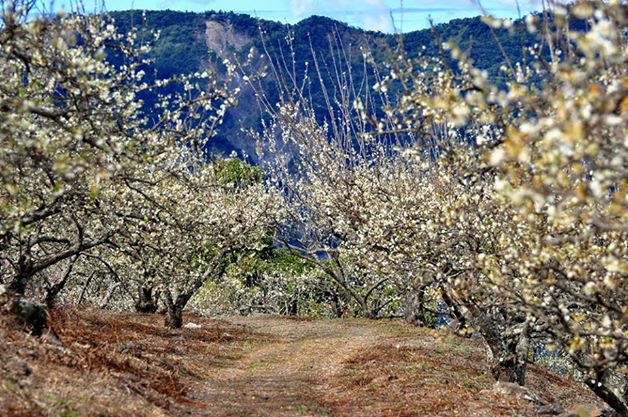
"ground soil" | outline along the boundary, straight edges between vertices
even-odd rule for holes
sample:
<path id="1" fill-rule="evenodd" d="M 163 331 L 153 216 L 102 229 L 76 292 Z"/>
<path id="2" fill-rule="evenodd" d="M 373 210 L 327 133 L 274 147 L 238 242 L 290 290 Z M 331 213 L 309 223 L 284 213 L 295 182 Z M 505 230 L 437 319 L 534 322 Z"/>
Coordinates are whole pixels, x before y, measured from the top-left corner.
<path id="1" fill-rule="evenodd" d="M 217 320 L 189 314 L 184 319 L 201 327 L 168 330 L 163 327 L 163 317 L 155 314 L 130 314 L 62 309 L 52 313 L 52 332 L 38 339 L 18 330 L 9 318 L 0 316 L 0 416 L 271 416 L 541 416 L 539 404 L 555 404 L 583 415 L 595 416 L 603 406 L 584 387 L 539 368 L 531 367 L 529 392 L 495 389 L 480 341 L 456 337 L 448 332 L 413 327 L 399 321 L 374 321 L 355 319 L 331 320 L 292 319 L 272 316 L 228 317 Z M 536 403 L 525 399 L 530 395 L 538 397 Z"/>

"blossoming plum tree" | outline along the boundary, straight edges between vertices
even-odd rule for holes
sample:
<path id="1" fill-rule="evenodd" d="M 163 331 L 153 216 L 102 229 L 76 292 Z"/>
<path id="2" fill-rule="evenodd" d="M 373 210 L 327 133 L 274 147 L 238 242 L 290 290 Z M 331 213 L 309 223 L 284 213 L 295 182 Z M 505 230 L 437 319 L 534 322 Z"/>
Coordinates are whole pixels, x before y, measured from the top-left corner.
<path id="1" fill-rule="evenodd" d="M 527 358 L 528 336 L 549 341 L 563 348 L 574 363 L 588 375 L 585 381 L 595 393 L 620 412 L 626 414 L 625 381 L 627 331 L 626 242 L 626 102 L 627 18 L 625 4 L 617 2 L 581 2 L 554 8 L 551 25 L 539 16 L 528 17 L 527 27 L 543 41 L 530 51 L 531 63 L 504 66 L 508 81 L 502 86 L 491 82 L 454 44 L 443 44 L 444 49 L 451 49 L 453 64 L 428 60 L 391 62 L 391 73 L 377 88 L 391 89 L 395 83 L 402 85 L 398 105 L 388 108 L 386 122 L 377 122 L 379 130 L 394 129 L 436 144 L 438 177 L 450 170 L 448 184 L 464 183 L 463 189 L 449 186 L 446 200 L 437 204 L 444 209 L 437 229 L 441 234 L 454 224 L 450 248 L 459 248 L 450 254 L 463 261 L 463 273 L 447 283 L 462 304 L 472 324 L 483 335 L 493 353 L 504 351 L 495 357 L 501 367 L 515 359 L 517 381 L 523 384 L 522 369 Z M 498 333 L 485 326 L 488 322 L 476 313 L 495 311 L 490 328 L 504 321 L 509 326 Z M 470 144 L 467 151 L 459 147 L 453 154 L 446 149 L 452 141 Z M 478 244 L 460 247 L 469 233 Z M 616 384 L 623 394 L 617 394 L 609 384 L 623 378 L 625 382 Z M 512 345 L 505 337 L 518 333 L 520 342 Z M 487 24 L 502 27 L 503 21 L 486 18 Z M 446 201 L 459 201 L 450 210 Z M 478 309 L 477 300 L 484 302 L 486 308 Z"/>
<path id="2" fill-rule="evenodd" d="M 270 171 L 285 194 L 291 220 L 289 232 L 303 254 L 315 260 L 332 260 L 327 273 L 360 307 L 361 314 L 373 316 L 367 297 L 381 285 L 400 280 L 399 289 L 436 287 L 455 316 L 483 336 L 493 361 L 495 379 L 523 384 L 532 341 L 557 344 L 587 376 L 586 382 L 594 392 L 621 413 L 626 413 L 625 394 L 617 394 L 610 381 L 625 378 L 627 333 L 626 242 L 626 104 L 627 9 L 622 2 L 582 2 L 553 8 L 551 21 L 540 14 L 527 18 L 527 29 L 541 41 L 527 53 L 531 62 L 504 65 L 505 82 L 495 83 L 452 43 L 441 44 L 451 57 L 409 59 L 401 52 L 387 62 L 389 75 L 379 78 L 374 87 L 383 96 L 397 94 L 397 100 L 383 100 L 381 110 L 349 87 L 336 89 L 329 101 L 337 106 L 323 122 L 300 93 L 269 110 L 272 119 L 263 141 L 276 156 L 283 147 L 295 153 L 294 160 L 274 160 Z M 486 17 L 488 25 L 513 28 L 499 20 Z M 369 278 L 367 285 L 359 279 L 363 270 Z M 625 391 L 625 381 L 614 386 Z"/>
<path id="3" fill-rule="evenodd" d="M 122 36 L 106 17 L 78 13 L 51 18 L 31 16 L 31 1 L 2 3 L 0 70 L 6 79 L 0 90 L 1 147 L 0 236 L 1 279 L 18 303 L 33 283 L 52 271 L 51 267 L 69 263 L 67 274 L 51 287 L 56 295 L 67 281 L 75 262 L 97 260 L 120 279 L 114 267 L 124 268 L 126 274 L 151 272 L 162 286 L 170 326 L 180 326 L 182 308 L 208 275 L 217 268 L 224 254 L 254 241 L 261 229 L 279 210 L 271 205 L 274 199 L 261 182 L 245 188 L 221 182 L 211 165 L 206 165 L 202 145 L 213 135 L 228 106 L 235 104 L 236 91 L 225 88 L 235 68 L 226 61 L 227 73 L 224 83 L 208 72 L 146 83 L 143 69 L 149 47 L 139 41 L 136 30 Z M 130 268 L 110 260 L 120 255 L 133 260 L 142 268 Z M 157 103 L 146 109 L 140 95 L 152 91 L 158 98 Z M 160 93 L 162 87 L 175 84 L 179 87 L 167 95 Z M 109 63 L 109 54 L 115 54 L 119 65 Z"/>

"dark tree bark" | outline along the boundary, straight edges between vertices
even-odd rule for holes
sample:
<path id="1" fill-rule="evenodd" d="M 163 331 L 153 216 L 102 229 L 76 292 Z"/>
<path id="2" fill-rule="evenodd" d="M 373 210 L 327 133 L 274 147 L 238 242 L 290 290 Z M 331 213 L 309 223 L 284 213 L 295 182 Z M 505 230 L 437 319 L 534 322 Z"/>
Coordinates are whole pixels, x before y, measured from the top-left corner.
<path id="1" fill-rule="evenodd" d="M 296 297 L 290 300 L 287 307 L 287 314 L 291 316 L 295 316 L 298 315 L 298 298 Z"/>
<path id="2" fill-rule="evenodd" d="M 73 268 L 79 256 L 75 256 L 70 259 L 70 263 L 63 276 L 61 280 L 55 284 L 50 287 L 46 290 L 45 303 L 48 308 L 52 308 L 54 305 L 60 292 L 64 289 L 67 282 L 71 274 Z"/>
<path id="3" fill-rule="evenodd" d="M 604 373 L 599 372 L 597 375 L 595 380 L 591 379 L 587 379 L 585 382 L 589 389 L 616 411 L 622 417 L 628 417 L 628 403 L 626 397 L 621 398 L 604 383 L 605 379 L 606 379 Z"/>
<path id="4" fill-rule="evenodd" d="M 182 316 L 183 312 L 183 308 L 180 306 L 175 304 L 167 307 L 167 312 L 165 322 L 165 326 L 172 329 L 181 328 L 183 323 L 183 318 Z"/>
<path id="5" fill-rule="evenodd" d="M 26 291 L 26 288 L 32 276 L 28 270 L 26 271 L 22 271 L 17 275 L 15 277 L 10 283 L 8 287 L 8 291 L 20 296 L 24 295 Z"/>
<path id="6" fill-rule="evenodd" d="M 366 303 L 367 300 L 355 291 L 348 283 L 348 281 L 341 263 L 335 253 L 331 258 L 333 262 L 333 266 L 331 267 L 323 263 L 314 262 L 319 267 L 336 283 L 338 287 L 343 293 L 343 298 L 347 299 L 351 298 L 358 304 L 362 317 L 370 318 L 371 312 Z"/>
<path id="7" fill-rule="evenodd" d="M 82 232 L 81 230 L 78 244 L 66 250 L 34 263 L 30 258 L 23 256 L 19 259 L 18 263 L 17 274 L 7 287 L 9 291 L 20 296 L 25 294 L 27 285 L 35 275 L 49 267 L 69 258 L 76 257 L 83 252 L 108 242 L 110 237 L 114 234 L 113 232 L 105 236 L 98 240 L 92 241 L 83 241 Z"/>
<path id="8" fill-rule="evenodd" d="M 471 316 L 473 325 L 482 336 L 492 356 L 492 362 L 491 371 L 495 381 L 514 383 L 521 385 L 525 382 L 525 376 L 527 356 L 527 330 L 523 339 L 519 338 L 521 343 L 510 344 L 507 340 L 501 333 L 498 328 L 493 317 L 472 303 L 464 304 Z M 522 353 L 525 347 L 525 355 L 519 355 L 517 351 L 521 349 Z"/>
<path id="9" fill-rule="evenodd" d="M 33 335 L 40 336 L 48 327 L 48 311 L 44 305 L 25 299 L 18 295 L 19 296 L 12 297 L 11 304 L 11 313 L 23 324 L 24 324 L 30 328 Z"/>
<path id="10" fill-rule="evenodd" d="M 215 257 L 210 268 L 207 269 L 204 274 L 198 277 L 197 279 L 188 290 L 177 295 L 176 299 L 173 299 L 172 295 L 168 289 L 163 292 L 164 296 L 163 299 L 166 306 L 166 311 L 165 326 L 173 329 L 182 327 L 183 321 L 183 311 L 188 302 L 192 297 L 202 286 L 210 275 L 211 273 L 215 273 L 221 269 L 221 263 L 222 257 L 226 255 L 229 251 L 225 250 Z"/>
<path id="11" fill-rule="evenodd" d="M 337 318 L 342 318 L 344 311 L 344 305 L 342 300 L 338 293 L 335 291 L 330 290 L 326 290 L 324 294 L 330 298 L 334 316 Z"/>
<path id="12" fill-rule="evenodd" d="M 155 313 L 158 309 L 158 303 L 160 292 L 156 291 L 153 295 L 153 287 L 148 287 L 140 286 L 138 289 L 138 299 L 135 305 L 136 311 L 142 313 Z"/>
<path id="13" fill-rule="evenodd" d="M 177 295 L 176 299 L 173 299 L 171 292 L 167 289 L 163 292 L 163 299 L 166 306 L 166 312 L 165 325 L 169 328 L 180 328 L 183 323 L 183 311 L 188 302 L 192 297 L 203 285 L 212 274 L 222 274 L 226 265 L 223 264 L 223 258 L 234 251 L 238 250 L 238 248 L 233 248 L 227 249 L 225 248 L 214 256 L 207 269 L 194 280 L 189 288 Z"/>
<path id="14" fill-rule="evenodd" d="M 183 311 L 187 303 L 191 297 L 191 294 L 185 293 L 179 294 L 174 300 L 169 290 L 164 291 L 164 298 L 166 309 L 165 326 L 172 329 L 182 328 L 183 322 Z"/>

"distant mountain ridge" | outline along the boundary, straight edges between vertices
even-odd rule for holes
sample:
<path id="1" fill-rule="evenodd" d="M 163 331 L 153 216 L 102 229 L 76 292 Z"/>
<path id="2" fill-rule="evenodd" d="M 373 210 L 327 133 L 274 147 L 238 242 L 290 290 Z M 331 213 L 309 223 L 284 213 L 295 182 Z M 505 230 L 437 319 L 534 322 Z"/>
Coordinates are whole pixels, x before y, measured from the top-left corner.
<path id="1" fill-rule="evenodd" d="M 128 11 L 110 12 L 120 32 L 125 32 L 133 26 L 160 32 L 160 36 L 152 52 L 155 72 L 161 77 L 190 73 L 212 67 L 219 70 L 222 60 L 235 54 L 244 56 L 252 46 L 260 50 L 267 49 L 269 54 L 278 57 L 287 52 L 286 36 L 290 32 L 293 36 L 292 45 L 298 76 L 302 76 L 307 64 L 313 65 L 312 51 L 316 51 L 318 62 L 327 65 L 333 61 L 328 34 L 336 34 L 335 41 L 348 51 L 352 64 L 354 78 L 360 79 L 364 76 L 361 64 L 362 58 L 358 46 L 368 46 L 376 60 L 384 60 L 400 40 L 399 36 L 359 29 L 327 17 L 313 16 L 293 25 L 258 19 L 245 14 L 209 11 L 202 13 L 167 11 Z M 522 47 L 531 46 L 535 40 L 525 33 L 523 20 L 515 22 L 516 35 L 509 34 L 507 30 L 496 30 L 494 35 L 488 26 L 479 17 L 459 19 L 435 26 L 435 30 L 443 41 L 453 39 L 465 50 L 469 51 L 477 66 L 488 71 L 492 77 L 498 77 L 500 67 L 505 61 L 496 41 L 495 35 L 512 63 L 522 60 Z M 217 138 L 212 140 L 212 153 L 227 154 L 233 151 L 250 155 L 255 161 L 255 147 L 241 130 L 254 128 L 259 124 L 260 112 L 254 96 L 244 88 L 237 108 L 230 110 Z M 439 50 L 433 29 L 425 29 L 404 34 L 401 38 L 404 48 L 411 56 L 421 49 L 428 55 L 439 55 Z M 314 81 L 310 90 L 315 108 L 323 109 L 325 105 L 320 85 Z M 331 73 L 323 72 L 330 86 L 334 86 Z M 235 83 L 242 85 L 242 80 L 235 79 Z M 261 29 L 264 34 L 264 43 L 260 34 Z"/>

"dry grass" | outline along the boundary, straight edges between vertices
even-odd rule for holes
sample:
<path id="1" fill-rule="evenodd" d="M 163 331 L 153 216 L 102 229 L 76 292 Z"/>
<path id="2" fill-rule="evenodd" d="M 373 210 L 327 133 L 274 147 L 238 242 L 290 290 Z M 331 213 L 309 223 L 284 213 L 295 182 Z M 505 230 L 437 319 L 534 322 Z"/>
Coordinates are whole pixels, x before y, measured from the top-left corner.
<path id="1" fill-rule="evenodd" d="M 536 416 L 533 405 L 520 396 L 495 393 L 480 342 L 455 337 L 447 333 L 412 327 L 399 322 L 358 320 L 296 320 L 273 316 L 213 320 L 188 314 L 184 319 L 201 325 L 200 329 L 166 330 L 160 315 L 62 309 L 52 312 L 52 332 L 38 339 L 18 330 L 8 316 L 0 316 L 0 416 L 178 416 L 187 415 L 232 416 L 435 416 Z M 529 378 L 531 389 L 547 402 L 556 402 L 567 408 L 580 403 L 599 404 L 588 391 L 541 368 L 532 367 Z"/>
<path id="2" fill-rule="evenodd" d="M 194 402 L 187 397 L 189 384 L 206 377 L 213 364 L 236 359 L 242 354 L 241 342 L 263 340 L 261 336 L 223 322 L 187 315 L 186 319 L 202 325 L 202 329 L 170 331 L 163 327 L 163 317 L 158 315 L 122 314 L 98 311 L 81 311 L 64 309 L 53 311 L 51 319 L 52 332 L 39 340 L 15 329 L 15 325 L 6 316 L 0 320 L 0 333 L 4 342 L 0 351 L 0 409 L 7 410 L 8 415 L 81 416 L 95 415 L 120 416 L 152 416 L 176 414 L 186 409 L 203 409 L 203 404 Z"/>
<path id="3" fill-rule="evenodd" d="M 491 390 L 493 383 L 492 379 L 487 373 L 487 368 L 480 349 L 474 350 L 472 355 L 453 352 L 445 349 L 393 345 L 385 343 L 359 352 L 345 363 L 345 367 L 335 386 L 335 395 L 329 405 L 339 413 L 333 415 L 354 415 L 358 411 L 368 407 L 372 415 L 387 416 L 509 416 L 524 414 L 529 415 L 532 409 L 531 404 L 521 398 L 499 395 Z"/>
<path id="4" fill-rule="evenodd" d="M 334 395 L 328 397 L 326 404 L 334 411 L 333 415 L 342 416 L 370 415 L 397 417 L 424 416 L 538 416 L 537 405 L 525 399 L 523 395 L 500 393 L 493 389 L 494 381 L 490 375 L 483 346 L 478 342 L 424 329 L 409 330 L 407 336 L 396 336 L 394 344 L 387 342 L 361 350 L 345 361 L 343 370 L 332 383 Z M 569 410 L 586 404 L 592 415 L 605 406 L 592 393 L 582 386 L 562 378 L 540 367 L 530 366 L 527 388 L 545 404 L 555 404 Z"/>

